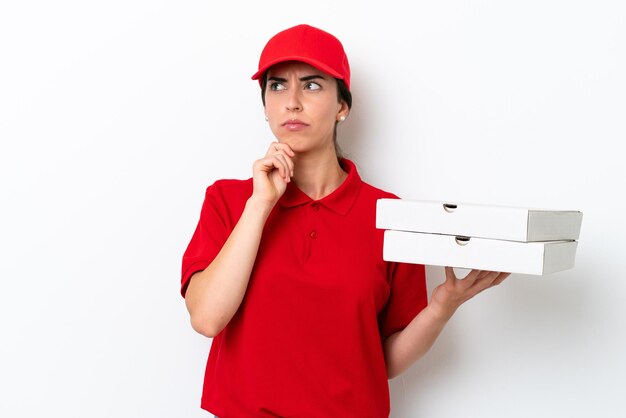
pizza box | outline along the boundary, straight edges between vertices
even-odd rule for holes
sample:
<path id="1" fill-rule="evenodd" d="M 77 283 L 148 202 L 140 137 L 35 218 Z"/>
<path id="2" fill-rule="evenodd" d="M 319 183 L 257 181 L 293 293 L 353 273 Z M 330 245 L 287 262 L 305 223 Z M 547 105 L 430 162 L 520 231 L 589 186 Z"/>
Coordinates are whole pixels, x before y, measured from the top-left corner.
<path id="1" fill-rule="evenodd" d="M 425 201 L 398 199 L 378 199 L 376 211 L 376 227 L 380 229 L 442 234 L 527 242 L 561 240 L 578 240 L 582 219 L 582 212 L 570 210 L 565 211 L 559 210 L 532 209 L 516 207 Z"/>
<path id="2" fill-rule="evenodd" d="M 383 257 L 384 261 L 391 261 L 427 265 L 444 266 L 536 275 L 543 275 L 573 268 L 578 241 L 521 242 L 471 237 L 386 230 L 384 232 Z"/>

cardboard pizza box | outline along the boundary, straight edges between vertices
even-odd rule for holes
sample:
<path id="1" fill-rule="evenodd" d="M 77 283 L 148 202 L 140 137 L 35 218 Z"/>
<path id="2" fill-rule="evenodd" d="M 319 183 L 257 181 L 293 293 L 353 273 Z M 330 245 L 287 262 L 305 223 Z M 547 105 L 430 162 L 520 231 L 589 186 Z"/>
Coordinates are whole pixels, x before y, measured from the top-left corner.
<path id="1" fill-rule="evenodd" d="M 571 210 L 553 210 L 500 206 L 394 199 L 378 199 L 376 211 L 376 227 L 380 229 L 442 234 L 525 242 L 566 240 L 578 240 L 582 221 L 582 212 Z"/>
<path id="2" fill-rule="evenodd" d="M 386 230 L 384 233 L 383 260 L 418 264 L 476 269 L 535 275 L 542 275 L 569 269 L 574 267 L 575 256 L 578 242 L 574 241 L 523 242 L 460 236 Z"/>

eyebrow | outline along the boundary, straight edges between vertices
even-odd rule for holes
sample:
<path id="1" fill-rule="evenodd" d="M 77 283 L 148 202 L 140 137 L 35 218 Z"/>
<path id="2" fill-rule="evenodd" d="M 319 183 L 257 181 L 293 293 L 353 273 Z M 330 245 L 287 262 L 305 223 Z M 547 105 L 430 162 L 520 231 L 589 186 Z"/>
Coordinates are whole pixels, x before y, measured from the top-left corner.
<path id="1" fill-rule="evenodd" d="M 324 76 L 318 75 L 308 75 L 310 76 L 305 76 L 298 79 L 301 81 L 308 81 L 316 79 L 320 79 L 325 80 Z M 267 80 L 279 82 L 283 83 L 288 81 L 287 80 L 287 79 L 279 77 L 269 77 L 269 79 Z"/>

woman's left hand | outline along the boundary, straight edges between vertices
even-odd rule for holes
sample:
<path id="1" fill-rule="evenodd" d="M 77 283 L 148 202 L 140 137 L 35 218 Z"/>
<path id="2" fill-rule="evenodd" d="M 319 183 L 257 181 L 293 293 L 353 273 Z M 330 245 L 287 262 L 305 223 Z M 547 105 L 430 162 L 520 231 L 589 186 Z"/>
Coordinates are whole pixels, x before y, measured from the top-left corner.
<path id="1" fill-rule="evenodd" d="M 446 281 L 434 289 L 431 299 L 431 303 L 432 307 L 438 309 L 442 315 L 449 317 L 465 302 L 484 290 L 502 283 L 511 273 L 496 272 L 480 270 L 472 270 L 468 275 L 461 279 L 457 278 L 452 267 L 445 267 Z"/>

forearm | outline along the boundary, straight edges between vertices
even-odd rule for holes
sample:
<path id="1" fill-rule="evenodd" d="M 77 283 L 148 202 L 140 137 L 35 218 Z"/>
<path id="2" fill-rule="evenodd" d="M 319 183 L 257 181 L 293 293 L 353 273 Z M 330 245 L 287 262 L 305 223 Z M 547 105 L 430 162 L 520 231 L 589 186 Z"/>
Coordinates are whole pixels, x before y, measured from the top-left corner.
<path id="1" fill-rule="evenodd" d="M 193 275 L 188 286 L 185 297 L 186 305 L 191 317 L 191 322 L 194 329 L 204 335 L 211 337 L 215 336 L 226 326 L 241 304 L 247 288 L 250 276 L 258 251 L 264 225 L 273 206 L 250 199 L 246 204 L 245 208 L 238 222 L 219 253 L 210 265 L 204 270 Z"/>
<path id="2" fill-rule="evenodd" d="M 390 379 L 400 374 L 428 351 L 456 310 L 465 302 L 484 290 L 499 284 L 508 277 L 509 273 L 473 270 L 462 279 L 458 279 L 454 273 L 452 267 L 445 267 L 446 281 L 434 289 L 429 305 L 416 316 L 403 331 L 393 334 L 385 341 L 383 346 L 387 368 L 388 379 Z"/>
<path id="3" fill-rule="evenodd" d="M 387 369 L 388 379 L 391 379 L 399 375 L 425 354 L 432 346 L 449 320 L 453 312 L 445 312 L 436 308 L 432 303 L 422 310 L 403 330 L 393 334 L 386 339 L 383 345 Z"/>

